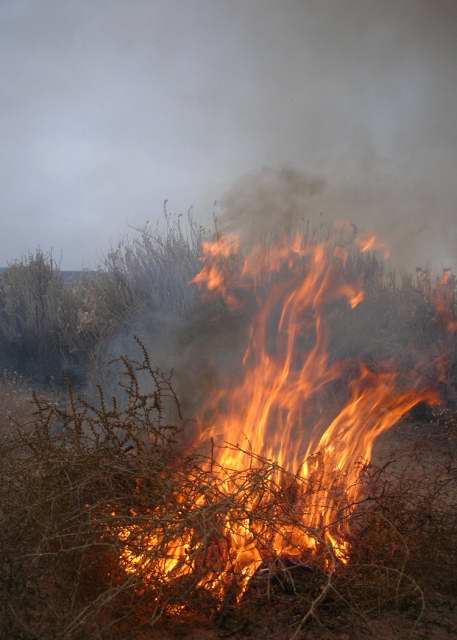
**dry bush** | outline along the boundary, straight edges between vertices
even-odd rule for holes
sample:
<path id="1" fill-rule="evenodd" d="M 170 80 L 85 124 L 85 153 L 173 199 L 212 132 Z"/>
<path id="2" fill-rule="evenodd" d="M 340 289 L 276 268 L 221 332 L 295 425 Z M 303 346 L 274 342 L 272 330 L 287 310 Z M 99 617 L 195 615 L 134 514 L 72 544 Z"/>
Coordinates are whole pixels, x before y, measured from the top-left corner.
<path id="1" fill-rule="evenodd" d="M 189 334 L 208 333 L 208 318 L 212 313 L 211 304 L 200 300 L 190 282 L 200 268 L 201 242 L 208 234 L 189 214 L 185 217 L 170 214 L 165 206 L 163 224 L 157 226 L 147 225 L 108 254 L 100 271 L 84 273 L 77 281 L 66 285 L 52 257 L 40 251 L 16 262 L 0 275 L 0 365 L 30 378 L 34 384 L 53 381 L 61 387 L 69 378 L 75 386 L 93 388 L 96 381 L 111 391 L 115 391 L 116 377 L 109 377 L 107 363 L 119 354 L 128 352 L 134 334 L 141 334 L 155 355 L 167 344 L 168 353 L 162 359 L 170 363 L 182 341 L 189 345 Z M 457 334 L 449 335 L 435 307 L 437 284 L 429 272 L 418 270 L 414 276 L 399 275 L 389 270 L 388 264 L 379 254 L 360 251 L 357 247 L 357 230 L 338 234 L 326 224 L 314 229 L 306 223 L 302 230 L 308 242 L 328 241 L 332 237 L 351 251 L 351 255 L 347 268 L 349 278 L 360 282 L 366 293 L 365 303 L 338 323 L 334 332 L 334 357 L 356 356 L 375 361 L 401 356 L 406 368 L 411 368 L 426 350 L 429 362 L 444 350 L 450 355 L 447 385 L 450 390 L 449 397 L 457 397 Z M 221 314 L 219 325 L 226 328 L 228 319 Z M 455 290 L 450 311 L 455 318 Z"/>
<path id="2" fill-rule="evenodd" d="M 0 360 L 1 366 L 31 378 L 35 384 L 47 384 L 52 381 L 62 387 L 68 379 L 79 386 L 85 383 L 90 368 L 94 377 L 101 378 L 107 362 L 112 355 L 111 342 L 125 333 L 130 341 L 135 332 L 153 322 L 156 316 L 171 317 L 182 317 L 194 300 L 194 290 L 188 285 L 199 268 L 198 256 L 204 229 L 195 224 L 189 212 L 184 222 L 182 216 L 169 214 L 165 206 L 164 215 L 165 227 L 148 225 L 138 230 L 133 238 L 125 241 L 107 255 L 103 265 L 98 271 L 84 273 L 72 283 L 66 283 L 52 255 L 39 250 L 11 264 L 0 276 Z"/>
<path id="3" fill-rule="evenodd" d="M 29 420 L 33 412 L 32 391 L 28 382 L 15 372 L 4 370 L 0 374 L 0 405 L 1 409 L 0 418 L 0 437 L 10 433 L 17 421 L 24 423 Z"/>
<path id="4" fill-rule="evenodd" d="M 11 265 L 0 275 L 0 355 L 2 366 L 32 379 L 35 383 L 48 384 L 53 378 L 62 383 L 65 378 L 72 378 L 76 381 L 87 360 L 87 351 L 92 345 L 91 340 L 81 331 L 79 313 L 80 303 L 74 287 L 65 285 L 62 275 L 51 254 L 45 254 L 40 249 Z"/>
<path id="5" fill-rule="evenodd" d="M 136 235 L 122 242 L 106 256 L 101 270 L 81 280 L 79 290 L 82 326 L 87 333 L 96 336 L 96 345 L 91 351 L 87 378 L 89 389 L 99 382 L 111 393 L 116 392 L 118 370 L 106 365 L 122 353 L 130 352 L 133 335 L 140 334 L 154 347 L 162 348 L 167 327 L 184 321 L 196 304 L 196 290 L 189 284 L 201 266 L 199 260 L 201 243 L 206 234 L 205 230 L 195 223 L 190 212 L 185 216 L 169 214 L 165 203 L 163 221 L 155 226 L 148 224 L 134 231 Z"/>
<path id="6" fill-rule="evenodd" d="M 122 384 L 124 403 L 108 403 L 101 391 L 97 405 L 77 399 L 70 389 L 66 407 L 36 397 L 33 422 L 5 435 L 1 441 L 0 514 L 0 636 L 15 639 L 138 638 L 155 624 L 169 617 L 194 624 L 204 616 L 225 629 L 254 628 L 266 636 L 282 625 L 294 639 L 311 623 L 330 627 L 345 616 L 369 626 L 371 617 L 388 608 L 406 609 L 413 625 L 435 589 L 455 596 L 457 471 L 454 458 L 447 451 L 438 459 L 427 450 L 410 452 L 381 468 L 361 466 L 362 497 L 358 505 L 349 504 L 336 485 L 333 489 L 295 478 L 278 483 L 278 466 L 250 454 L 251 464 L 242 470 L 220 469 L 211 455 L 183 455 L 180 444 L 183 433 L 192 426 L 184 424 L 169 376 L 153 367 L 144 348 L 140 362 L 123 361 L 125 372 Z M 333 533 L 350 525 L 351 549 L 346 563 L 337 559 L 324 531 L 305 527 L 295 504 L 300 491 L 337 495 L 340 502 L 339 517 L 332 525 Z M 256 543 L 265 559 L 239 603 L 240 567 L 231 558 L 224 528 L 228 512 L 234 530 L 248 520 L 255 523 Z M 291 526 L 299 528 L 316 542 L 315 554 L 297 544 L 295 557 L 276 558 L 271 552 L 271 534 Z M 185 541 L 186 553 L 170 574 L 165 564 L 176 540 Z M 216 582 L 222 566 L 226 568 L 223 602 L 209 588 L 211 568 Z M 131 560 L 136 557 L 136 570 L 131 572 Z"/>
<path id="7" fill-rule="evenodd" d="M 119 552 L 119 545 L 110 534 L 120 522 L 129 523 L 131 511 L 141 498 L 136 491 L 138 478 L 145 475 L 152 480 L 161 476 L 173 460 L 173 436 L 176 430 L 165 422 L 164 410 L 170 398 L 177 408 L 169 380 L 146 361 L 139 369 L 149 374 L 153 390 L 144 394 L 140 391 L 132 366 L 127 364 L 126 405 L 106 407 L 101 394 L 99 407 L 92 407 L 70 394 L 68 406 L 62 409 L 55 403 L 36 397 L 33 423 L 4 435 L 1 444 L 2 451 L 0 515 L 2 524 L 0 536 L 1 578 L 0 615 L 1 637 L 81 637 L 82 629 L 94 629 L 115 623 L 133 595 L 138 581 L 133 578 L 120 581 L 115 563 L 111 576 L 109 569 Z M 162 480 L 156 484 L 160 491 Z M 110 514 L 115 508 L 117 516 Z"/>
<path id="8" fill-rule="evenodd" d="M 194 302 L 194 289 L 188 285 L 199 268 L 199 257 L 201 241 L 205 233 L 202 227 L 197 226 L 189 212 L 184 223 L 181 216 L 172 216 L 165 207 L 164 218 L 165 228 L 147 226 L 137 230 L 136 238 L 126 240 L 108 254 L 104 262 L 103 268 L 96 277 L 87 282 L 93 304 L 91 308 L 92 316 L 87 318 L 88 323 L 92 320 L 97 324 L 101 323 L 108 327 L 119 327 L 144 314 L 158 313 L 183 315 Z"/>

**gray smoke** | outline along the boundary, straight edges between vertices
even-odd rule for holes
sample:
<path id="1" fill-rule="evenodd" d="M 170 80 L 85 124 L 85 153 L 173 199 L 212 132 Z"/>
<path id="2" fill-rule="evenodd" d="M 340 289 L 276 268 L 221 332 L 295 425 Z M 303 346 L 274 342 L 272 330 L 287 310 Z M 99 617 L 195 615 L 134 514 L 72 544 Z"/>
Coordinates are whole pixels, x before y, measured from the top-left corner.
<path id="1" fill-rule="evenodd" d="M 222 213 L 217 230 L 226 233 L 236 233 L 249 246 L 256 245 L 263 237 L 270 238 L 292 231 L 312 212 L 310 201 L 325 190 L 325 180 L 308 176 L 294 169 L 285 167 L 278 170 L 267 169 L 244 176 L 233 185 L 222 200 Z"/>
<path id="2" fill-rule="evenodd" d="M 439 267 L 457 263 L 456 182 L 454 175 L 457 162 L 457 3 L 453 0 L 230 0 L 137 0 L 127 3 L 121 0 L 3 0 L 0 4 L 0 132 L 2 147 L 0 166 L 1 265 L 37 246 L 63 251 L 63 268 L 94 265 L 130 224 L 138 226 L 157 215 L 166 196 L 175 211 L 193 205 L 202 216 L 237 178 L 264 167 L 294 167 L 298 173 L 320 177 L 328 185 L 307 203 L 308 211 L 331 218 L 353 218 L 358 225 L 375 229 L 392 246 L 395 259 L 411 267 L 429 262 Z"/>

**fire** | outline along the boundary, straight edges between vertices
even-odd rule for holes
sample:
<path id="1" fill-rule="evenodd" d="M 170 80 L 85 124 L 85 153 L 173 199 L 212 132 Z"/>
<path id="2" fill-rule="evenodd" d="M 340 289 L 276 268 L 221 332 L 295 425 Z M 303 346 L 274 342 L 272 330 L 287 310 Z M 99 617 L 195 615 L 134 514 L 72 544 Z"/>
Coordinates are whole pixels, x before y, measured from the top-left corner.
<path id="1" fill-rule="evenodd" d="M 237 378 L 229 380 L 211 394 L 201 412 L 198 446 L 213 442 L 211 469 L 215 490 L 230 504 L 230 497 L 244 495 L 247 469 L 269 465 L 268 491 L 251 492 L 244 502 L 244 516 L 234 506 L 228 508 L 219 532 L 219 541 L 210 544 L 204 559 L 200 557 L 192 530 L 166 544 L 167 555 L 159 562 L 161 574 L 170 580 L 199 570 L 199 586 L 222 600 L 235 581 L 238 599 L 242 597 L 251 579 L 263 564 L 282 558 L 306 559 L 316 553 L 318 548 L 327 548 L 326 567 L 331 572 L 338 563 L 346 563 L 350 553 L 348 516 L 356 507 L 361 492 L 358 462 L 370 462 L 375 440 L 420 401 L 436 402 L 435 394 L 413 380 L 405 390 L 399 382 L 399 375 L 390 365 L 375 373 L 362 363 L 334 361 L 330 355 L 331 321 L 332 315 L 356 309 L 365 298 L 360 283 L 351 281 L 347 275 L 348 250 L 330 241 L 313 244 L 299 235 L 283 240 L 270 247 L 256 246 L 242 257 L 239 239 L 234 235 L 203 244 L 202 269 L 193 282 L 213 294 L 220 295 L 234 313 L 241 312 L 246 291 L 254 299 L 256 309 L 249 328 L 246 346 Z M 144 554 L 139 553 L 122 558 L 126 569 L 134 573 L 145 560 Z M 203 495 L 194 500 L 196 512 L 206 502 Z M 370 237 L 361 250 L 368 250 L 376 244 Z M 281 508 L 281 526 L 276 526 L 275 514 Z M 158 538 L 151 537 L 145 546 L 157 546 Z M 269 515 L 262 518 L 255 515 L 261 507 Z M 120 535 L 133 535 L 131 529 Z M 194 547 L 193 557 L 187 549 Z"/>
<path id="2" fill-rule="evenodd" d="M 231 234 L 224 236 L 216 242 L 204 242 L 202 246 L 203 254 L 211 258 L 211 263 L 208 262 L 192 281 L 196 285 L 204 285 L 208 291 L 217 291 L 225 301 L 230 308 L 236 309 L 238 305 L 237 301 L 229 291 L 229 287 L 226 281 L 227 277 L 227 265 L 223 262 L 232 257 L 237 255 L 239 251 L 239 239 L 235 236 Z"/>
<path id="3" fill-rule="evenodd" d="M 359 247 L 361 252 L 365 253 L 373 251 L 379 251 L 386 258 L 390 258 L 390 251 L 388 247 L 382 242 L 379 239 L 375 234 L 371 233 L 361 233 L 356 238 L 356 242 Z"/>
<path id="4" fill-rule="evenodd" d="M 445 327 L 450 334 L 457 333 L 457 321 L 455 317 L 455 303 L 456 281 L 454 276 L 450 269 L 445 269 L 441 277 L 437 283 L 434 292 L 434 300 L 433 300 L 436 311 L 444 323 Z"/>

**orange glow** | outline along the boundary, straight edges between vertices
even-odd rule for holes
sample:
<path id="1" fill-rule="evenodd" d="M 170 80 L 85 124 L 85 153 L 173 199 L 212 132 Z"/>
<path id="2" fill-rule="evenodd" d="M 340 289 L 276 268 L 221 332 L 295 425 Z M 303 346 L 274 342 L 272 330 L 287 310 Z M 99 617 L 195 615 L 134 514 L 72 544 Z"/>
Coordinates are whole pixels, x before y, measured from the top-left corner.
<path id="1" fill-rule="evenodd" d="M 361 252 L 364 253 L 372 251 L 378 251 L 382 253 L 385 259 L 386 258 L 390 257 L 390 251 L 388 247 L 378 239 L 376 235 L 372 233 L 368 234 L 361 234 L 356 238 L 356 242 L 359 247 Z"/>
<path id="2" fill-rule="evenodd" d="M 199 586 L 222 600 L 236 578 L 238 601 L 261 565 L 272 558 L 312 556 L 322 544 L 332 549 L 333 562 L 346 563 L 350 553 L 348 518 L 340 518 L 342 502 L 354 511 L 361 492 L 358 462 L 370 462 L 375 440 L 420 401 L 436 402 L 436 395 L 413 380 L 405 390 L 399 382 L 399 374 L 389 366 L 376 373 L 362 363 L 331 361 L 329 345 L 332 308 L 353 310 L 364 301 L 364 293 L 358 283 L 350 281 L 345 271 L 347 251 L 330 242 L 310 244 L 301 236 L 287 238 L 271 247 L 255 247 L 241 257 L 239 240 L 231 236 L 203 244 L 202 271 L 192 280 L 210 293 L 220 295 L 230 308 L 241 308 L 242 292 L 250 291 L 255 298 L 256 308 L 247 336 L 247 343 L 237 378 L 228 380 L 210 395 L 201 411 L 198 447 L 214 442 L 214 483 L 222 496 L 238 495 L 244 486 L 235 474 L 257 464 L 250 452 L 271 463 L 271 496 L 250 494 L 245 506 L 246 516 L 241 517 L 229 508 L 222 526 L 221 538 L 224 542 L 224 552 L 216 542 L 200 569 Z M 154 569 L 170 580 L 194 571 L 198 562 L 190 559 L 186 550 L 193 540 L 190 532 L 167 544 L 168 553 Z M 261 505 L 268 505 L 278 491 L 290 492 L 290 522 L 277 530 L 266 521 L 249 516 Z M 123 558 L 126 568 L 133 572 L 146 561 L 143 553 Z M 360 251 L 370 251 L 375 245 L 375 236 L 370 236 Z M 337 401 L 329 392 L 338 385 L 340 390 Z M 156 546 L 158 538 L 150 537 L 146 546 Z M 133 536 L 131 528 L 120 535 Z"/>
<path id="3" fill-rule="evenodd" d="M 202 253 L 206 262 L 201 270 L 192 281 L 192 283 L 204 286 L 209 292 L 217 291 L 231 309 L 236 309 L 238 305 L 236 300 L 229 291 L 229 286 L 227 282 L 227 272 L 226 265 L 222 261 L 238 254 L 239 248 L 239 241 L 237 237 L 233 235 L 228 235 L 222 237 L 218 242 L 202 242 Z"/>
<path id="4" fill-rule="evenodd" d="M 457 320 L 455 316 L 455 310 L 456 302 L 455 298 L 456 290 L 456 282 L 455 277 L 451 270 L 445 269 L 441 277 L 436 284 L 433 295 L 433 302 L 436 310 L 443 322 L 448 332 L 452 334 L 457 332 Z"/>

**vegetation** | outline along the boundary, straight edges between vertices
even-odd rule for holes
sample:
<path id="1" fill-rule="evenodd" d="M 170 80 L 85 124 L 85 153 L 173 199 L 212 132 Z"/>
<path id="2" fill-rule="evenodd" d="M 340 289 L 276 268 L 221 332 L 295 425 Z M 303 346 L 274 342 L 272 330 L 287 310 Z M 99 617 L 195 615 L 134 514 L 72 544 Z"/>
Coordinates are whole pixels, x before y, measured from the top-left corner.
<path id="1" fill-rule="evenodd" d="M 76 281 L 66 284 L 52 254 L 46 254 L 40 250 L 10 265 L 0 276 L 0 366 L 32 380 L 35 385 L 47 385 L 51 383 L 61 388 L 69 381 L 78 386 L 84 385 L 91 371 L 103 368 L 106 363 L 103 358 L 114 336 L 130 334 L 142 323 L 145 327 L 157 314 L 180 316 L 186 313 L 192 303 L 193 289 L 187 285 L 198 270 L 198 258 L 203 229 L 196 226 L 190 215 L 183 226 L 181 216 L 173 217 L 165 209 L 165 229 L 161 231 L 147 226 L 140 230 L 133 240 L 123 242 L 106 257 L 103 267 L 96 272 L 85 273 Z"/>
<path id="2" fill-rule="evenodd" d="M 457 446 L 433 449 L 418 438 L 386 454 L 389 462 L 361 468 L 359 482 L 363 484 L 363 497 L 358 505 L 341 504 L 340 521 L 351 520 L 351 550 L 347 564 L 341 563 L 323 540 L 324 531 L 307 529 L 294 515 L 294 491 L 285 492 L 272 481 L 272 462 L 256 459 L 256 464 L 242 471 L 224 471 L 240 489 L 228 495 L 222 492 L 211 457 L 182 454 L 179 443 L 189 425 L 185 424 L 169 377 L 152 366 L 144 348 L 139 362 L 123 360 L 124 374 L 121 384 L 127 400 L 121 408 L 115 400 L 109 403 L 101 391 L 97 405 L 76 398 L 71 390 L 64 406 L 36 396 L 33 418 L 3 434 L 0 444 L 1 467 L 0 476 L 0 636 L 13 639 L 145 638 L 157 626 L 164 638 L 172 621 L 192 627 L 211 624 L 219 633 L 241 637 L 254 633 L 267 637 L 299 638 L 326 628 L 330 634 L 349 627 L 367 634 L 380 614 L 400 612 L 410 631 L 423 620 L 428 602 L 456 597 L 457 545 Z M 317 554 L 302 563 L 274 560 L 260 568 L 241 600 L 235 605 L 237 574 L 233 567 L 233 596 L 230 590 L 222 603 L 201 586 L 201 578 L 222 551 L 217 536 L 229 508 L 242 522 L 247 516 L 277 527 L 299 526 L 317 542 Z M 185 566 L 192 566 L 192 571 L 178 573 L 172 580 L 164 565 L 172 540 L 184 538 L 186 530 L 193 533 L 187 540 Z M 436 414 L 435 421 L 444 420 L 457 437 L 457 420 L 452 414 Z M 136 557 L 133 573 L 127 558 Z M 317 489 L 311 483 L 303 489 L 311 493 Z"/>
<path id="3" fill-rule="evenodd" d="M 0 362 L 5 370 L 0 381 L 0 636 L 14 640 L 101 640 L 185 637 L 186 629 L 205 629 L 206 637 L 338 638 L 347 629 L 355 639 L 369 637 L 386 614 L 401 616 L 402 631 L 428 638 L 428 611 L 436 611 L 453 630 L 452 608 L 457 599 L 457 414 L 453 403 L 457 386 L 455 333 L 450 330 L 455 313 L 455 281 L 419 270 L 412 278 L 389 272 L 383 258 L 354 249 L 346 266 L 363 284 L 367 299 L 349 318 L 336 312 L 331 357 L 346 358 L 355 355 L 373 363 L 395 357 L 403 370 L 421 365 L 425 377 L 437 371 L 426 364 L 446 354 L 438 383 L 446 407 L 408 417 L 402 432 L 389 434 L 372 465 L 360 465 L 361 500 L 355 505 L 340 494 L 337 527 L 350 525 L 349 552 L 344 562 L 327 543 L 325 528 L 307 528 L 295 513 L 297 490 L 313 496 L 317 487 L 312 478 L 289 477 L 287 485 L 276 482 L 278 465 L 248 452 L 252 463 L 242 470 L 219 469 L 212 451 L 191 452 L 183 445 L 192 438 L 194 427 L 174 390 L 189 372 L 177 370 L 175 377 L 156 367 L 142 341 L 136 340 L 137 359 L 122 356 L 109 366 L 114 354 L 131 351 L 135 332 L 155 348 L 163 347 L 163 325 L 185 326 L 187 334 L 199 337 L 190 357 L 196 359 L 203 339 L 212 346 L 211 337 L 226 326 L 226 309 L 208 300 L 198 302 L 190 282 L 200 268 L 200 249 L 206 233 L 189 218 L 186 223 L 165 211 L 165 231 L 144 228 L 109 254 L 102 268 L 66 285 L 52 256 L 39 251 L 11 265 L 0 277 Z M 314 542 L 316 553 L 300 548 L 302 561 L 270 556 L 257 570 L 244 593 L 240 593 L 240 572 L 235 563 L 225 578 L 223 599 L 208 584 L 208 571 L 224 557 L 223 525 L 229 512 L 235 529 L 248 519 L 259 524 L 259 546 L 269 548 L 261 522 L 281 531 L 293 526 Z M 176 539 L 185 543 L 185 556 L 171 572 L 165 562 Z M 205 375 L 193 380 L 192 393 L 205 393 Z"/>

